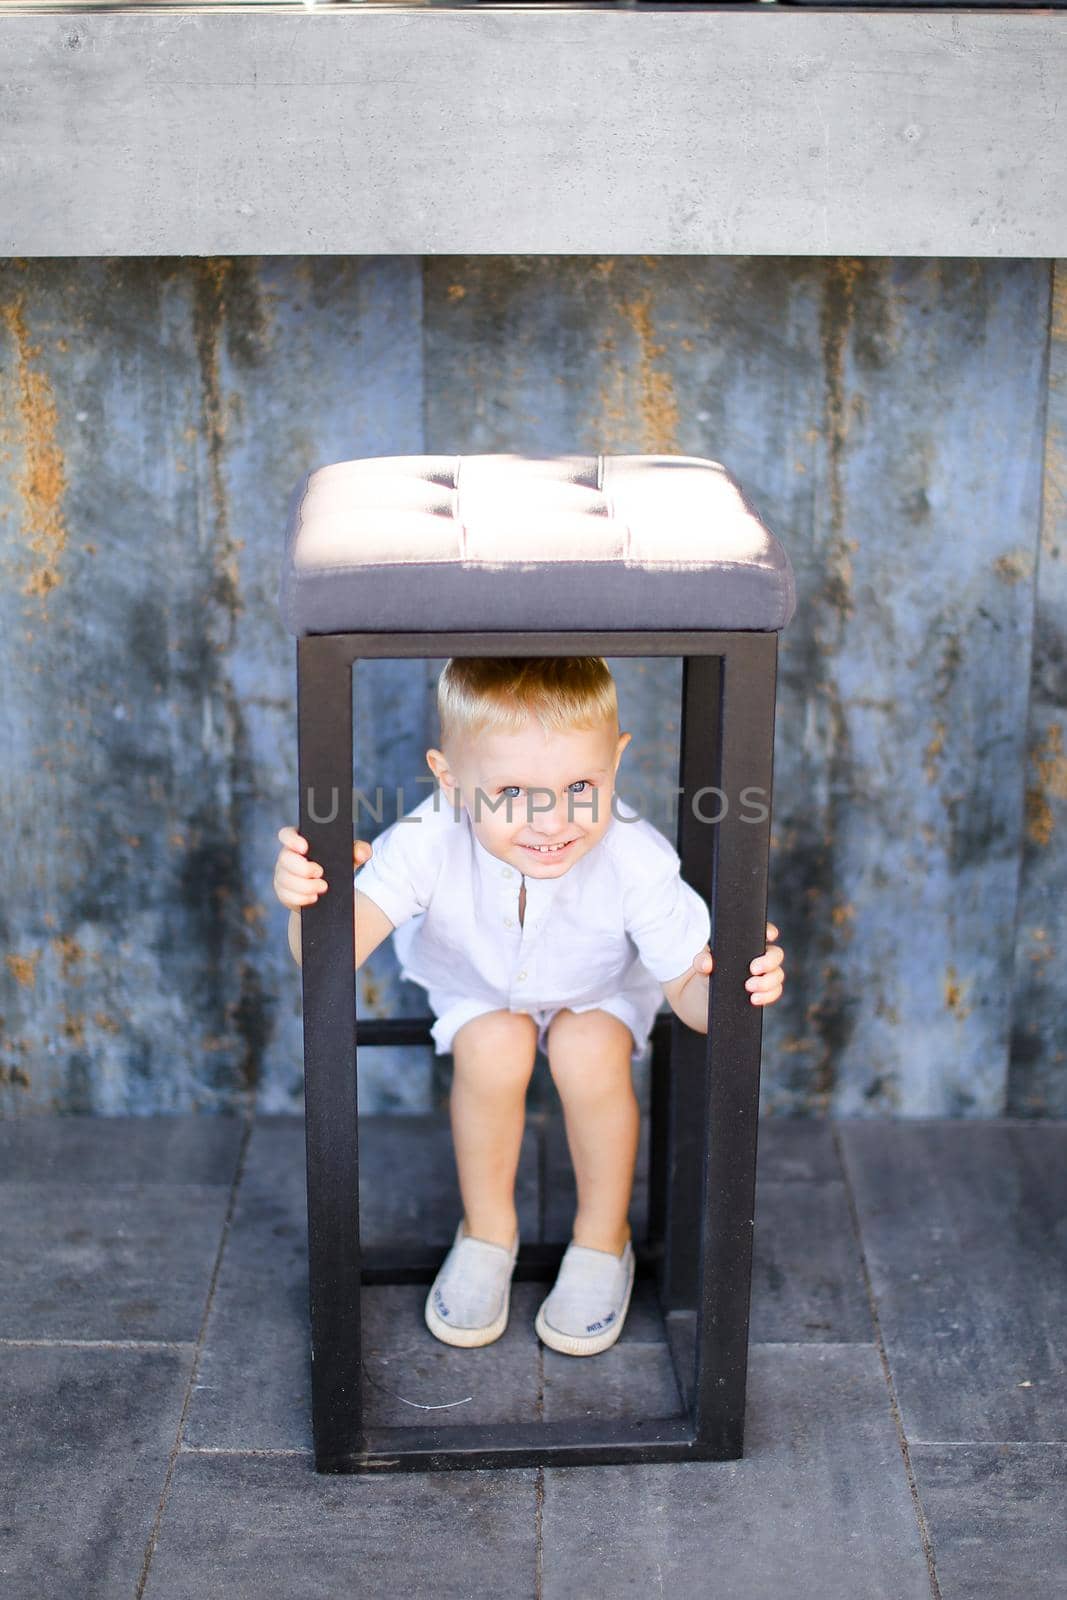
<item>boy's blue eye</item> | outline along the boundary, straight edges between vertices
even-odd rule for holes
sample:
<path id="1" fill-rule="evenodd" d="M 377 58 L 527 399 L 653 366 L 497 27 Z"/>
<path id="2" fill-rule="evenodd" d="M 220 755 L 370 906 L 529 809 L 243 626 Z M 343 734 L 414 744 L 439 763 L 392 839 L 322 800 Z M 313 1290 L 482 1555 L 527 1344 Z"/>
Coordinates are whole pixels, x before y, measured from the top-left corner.
<path id="1" fill-rule="evenodd" d="M 571 789 L 580 789 L 584 786 L 590 786 L 591 780 L 577 780 L 568 787 Z M 517 795 L 520 791 L 520 786 L 512 785 L 508 786 L 503 786 L 498 792 L 501 794 L 506 794 L 510 790 L 514 791 Z"/>

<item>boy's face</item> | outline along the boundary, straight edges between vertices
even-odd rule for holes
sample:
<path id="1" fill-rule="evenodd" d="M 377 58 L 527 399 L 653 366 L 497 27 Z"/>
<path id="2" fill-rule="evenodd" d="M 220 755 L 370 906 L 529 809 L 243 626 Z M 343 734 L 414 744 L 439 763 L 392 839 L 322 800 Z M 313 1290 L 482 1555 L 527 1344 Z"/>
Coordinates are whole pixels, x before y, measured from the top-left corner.
<path id="1" fill-rule="evenodd" d="M 477 839 L 491 854 L 533 878 L 558 878 L 597 844 L 611 822 L 615 774 L 630 733 L 619 733 L 614 719 L 595 729 L 547 733 L 535 719 L 529 718 L 518 734 L 487 732 L 461 740 L 448 752 L 429 750 L 426 757 L 449 803 L 455 807 L 457 789 L 460 804 L 468 810 Z"/>

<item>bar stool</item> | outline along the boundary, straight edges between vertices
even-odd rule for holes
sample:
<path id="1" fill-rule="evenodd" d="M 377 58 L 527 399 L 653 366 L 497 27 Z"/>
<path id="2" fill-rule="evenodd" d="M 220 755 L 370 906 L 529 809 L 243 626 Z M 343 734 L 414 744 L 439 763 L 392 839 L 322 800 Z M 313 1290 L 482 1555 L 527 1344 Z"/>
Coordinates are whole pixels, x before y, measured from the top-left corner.
<path id="1" fill-rule="evenodd" d="M 796 608 L 790 559 L 722 464 L 693 456 L 492 454 L 382 457 L 339 462 L 309 472 L 291 495 L 279 603 L 283 624 L 297 639 L 299 826 L 333 891 L 301 913 L 312 1409 L 316 1471 L 339 1473 L 738 1458 L 743 1454 L 762 1019 L 744 987 L 750 961 L 765 950 L 778 636 Z M 366 1426 L 362 1409 L 361 1282 L 432 1282 L 444 1252 L 360 1247 L 356 1049 L 361 1045 L 430 1042 L 430 1018 L 357 1022 L 353 922 L 353 666 L 359 659 L 454 656 L 678 656 L 683 659 L 677 847 L 684 876 L 711 908 L 713 966 L 706 1036 L 663 1014 L 652 1031 L 648 1235 L 635 1243 L 638 1275 L 654 1279 L 684 1407 L 682 1416 L 474 1425 Z M 515 1278 L 554 1281 L 563 1247 L 521 1244 Z"/>

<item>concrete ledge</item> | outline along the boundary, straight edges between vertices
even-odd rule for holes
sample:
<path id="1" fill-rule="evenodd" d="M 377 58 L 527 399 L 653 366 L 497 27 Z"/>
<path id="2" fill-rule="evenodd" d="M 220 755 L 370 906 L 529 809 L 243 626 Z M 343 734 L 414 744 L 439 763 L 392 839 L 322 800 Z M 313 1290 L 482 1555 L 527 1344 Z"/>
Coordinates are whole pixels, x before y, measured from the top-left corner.
<path id="1" fill-rule="evenodd" d="M 639 11 L 563 7 L 409 10 L 364 6 L 332 11 L 0 13 L 0 253 L 16 256 L 419 253 L 610 253 L 1053 257 L 1067 252 L 1067 15 L 1044 12 L 787 12 L 766 8 Z"/>

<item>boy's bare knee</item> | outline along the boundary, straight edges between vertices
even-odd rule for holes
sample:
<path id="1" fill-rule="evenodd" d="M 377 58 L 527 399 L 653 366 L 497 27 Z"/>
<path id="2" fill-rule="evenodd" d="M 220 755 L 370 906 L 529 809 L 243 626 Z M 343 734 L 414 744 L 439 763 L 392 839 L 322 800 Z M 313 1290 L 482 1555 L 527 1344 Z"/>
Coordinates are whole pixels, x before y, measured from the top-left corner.
<path id="1" fill-rule="evenodd" d="M 599 1009 L 578 1013 L 565 1009 L 556 1014 L 549 1026 L 546 1043 L 550 1074 L 560 1090 L 577 1081 L 588 1091 L 595 1092 L 624 1076 L 630 1080 L 633 1037 L 630 1028 L 613 1014 Z"/>
<path id="2" fill-rule="evenodd" d="M 564 1008 L 554 1016 L 548 1028 L 546 1041 L 561 1048 L 589 1044 L 625 1044 L 632 1049 L 632 1035 L 628 1026 L 612 1013 L 598 1008 L 577 1012 Z"/>
<path id="3" fill-rule="evenodd" d="M 452 1054 L 456 1066 L 489 1058 L 500 1068 L 509 1064 L 532 1070 L 536 1052 L 538 1029 L 534 1018 L 528 1014 L 498 1009 L 470 1019 L 457 1029 L 452 1041 Z"/>
<path id="4" fill-rule="evenodd" d="M 506 1040 L 524 1041 L 531 1038 L 536 1044 L 537 1026 L 532 1015 L 500 1009 L 470 1018 L 458 1028 L 452 1042 L 487 1044 L 497 1045 Z"/>

